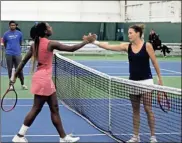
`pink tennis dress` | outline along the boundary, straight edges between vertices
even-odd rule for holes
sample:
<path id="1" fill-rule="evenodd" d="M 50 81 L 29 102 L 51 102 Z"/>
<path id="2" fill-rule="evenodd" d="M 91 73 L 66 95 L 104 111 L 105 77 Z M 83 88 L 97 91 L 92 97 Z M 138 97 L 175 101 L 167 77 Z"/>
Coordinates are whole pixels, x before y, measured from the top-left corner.
<path id="1" fill-rule="evenodd" d="M 38 63 L 42 64 L 39 66 L 38 67 L 34 74 L 33 73 L 31 88 L 31 93 L 34 94 L 42 96 L 49 96 L 56 92 L 55 86 L 52 80 L 52 64 L 53 52 L 48 51 L 47 49 L 49 41 L 48 39 L 44 38 L 40 38 L 39 48 Z"/>

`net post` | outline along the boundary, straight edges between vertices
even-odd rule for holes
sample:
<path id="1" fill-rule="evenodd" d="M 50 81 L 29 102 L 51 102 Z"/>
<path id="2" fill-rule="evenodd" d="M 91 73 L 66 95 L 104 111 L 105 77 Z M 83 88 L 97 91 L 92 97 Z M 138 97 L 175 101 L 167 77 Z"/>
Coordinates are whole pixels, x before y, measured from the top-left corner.
<path id="1" fill-rule="evenodd" d="M 109 77 L 109 131 L 111 131 L 111 77 Z"/>

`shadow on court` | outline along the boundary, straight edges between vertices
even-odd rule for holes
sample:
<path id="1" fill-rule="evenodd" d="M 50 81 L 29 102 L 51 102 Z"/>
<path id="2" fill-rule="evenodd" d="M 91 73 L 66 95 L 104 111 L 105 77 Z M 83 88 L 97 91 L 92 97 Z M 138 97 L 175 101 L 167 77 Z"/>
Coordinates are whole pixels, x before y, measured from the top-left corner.
<path id="1" fill-rule="evenodd" d="M 66 133 L 73 133 L 73 135 L 81 136 L 79 137 L 81 138 L 80 142 L 115 142 L 114 140 L 104 134 L 103 134 L 92 126 L 87 123 L 86 121 L 64 107 L 60 104 L 60 112 L 62 119 L 62 120 Z M 20 99 L 17 106 L 12 112 L 6 113 L 2 112 L 1 115 L 1 131 L 2 142 L 11 142 L 11 141 L 13 137 L 19 130 L 23 122 L 24 118 L 31 108 L 32 104 L 32 100 L 30 99 Z M 50 116 L 49 108 L 46 104 L 27 133 L 27 139 L 31 142 L 58 142 L 59 138 L 58 134 L 51 121 Z"/>

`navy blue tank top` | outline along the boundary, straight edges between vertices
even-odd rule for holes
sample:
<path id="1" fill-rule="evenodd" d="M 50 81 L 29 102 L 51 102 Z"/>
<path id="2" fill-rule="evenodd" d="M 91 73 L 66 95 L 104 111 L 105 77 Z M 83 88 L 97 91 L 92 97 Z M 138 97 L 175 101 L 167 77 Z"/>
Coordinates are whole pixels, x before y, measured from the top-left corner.
<path id="1" fill-rule="evenodd" d="M 128 51 L 129 67 L 129 72 L 130 74 L 129 79 L 132 80 L 137 80 L 135 81 L 140 80 L 151 79 L 152 77 L 150 66 L 150 63 L 149 56 L 146 50 L 146 44 L 145 41 L 141 49 L 138 53 L 135 53 L 132 51 L 131 44 L 129 44 Z"/>

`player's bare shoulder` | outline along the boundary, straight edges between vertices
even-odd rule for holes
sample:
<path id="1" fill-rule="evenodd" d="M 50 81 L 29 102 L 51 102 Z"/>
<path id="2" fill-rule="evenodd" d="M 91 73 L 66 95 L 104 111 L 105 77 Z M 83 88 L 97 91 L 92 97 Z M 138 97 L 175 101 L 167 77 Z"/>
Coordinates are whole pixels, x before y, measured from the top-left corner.
<path id="1" fill-rule="evenodd" d="M 146 42 L 146 46 L 152 46 L 152 44 L 150 42 Z"/>
<path id="2" fill-rule="evenodd" d="M 121 43 L 120 46 L 122 51 L 128 51 L 128 49 L 129 43 Z"/>
<path id="3" fill-rule="evenodd" d="M 151 43 L 147 42 L 146 43 L 146 49 L 150 49 L 148 50 L 153 49 L 153 47 Z"/>

